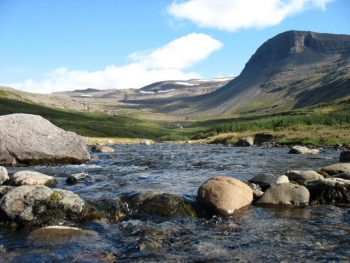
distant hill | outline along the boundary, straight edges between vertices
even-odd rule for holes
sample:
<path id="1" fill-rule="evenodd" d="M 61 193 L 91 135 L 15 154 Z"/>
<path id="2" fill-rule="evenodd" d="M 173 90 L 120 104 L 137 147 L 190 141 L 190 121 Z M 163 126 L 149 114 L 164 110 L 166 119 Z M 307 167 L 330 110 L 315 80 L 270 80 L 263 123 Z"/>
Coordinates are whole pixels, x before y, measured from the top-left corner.
<path id="1" fill-rule="evenodd" d="M 193 111 L 222 115 L 234 112 L 242 113 L 271 111 L 281 109 L 296 109 L 347 97 L 350 93 L 350 35 L 342 35 L 318 33 L 306 31 L 288 31 L 271 38 L 261 45 L 246 64 L 241 74 L 219 90 L 197 99 L 202 102 Z"/>

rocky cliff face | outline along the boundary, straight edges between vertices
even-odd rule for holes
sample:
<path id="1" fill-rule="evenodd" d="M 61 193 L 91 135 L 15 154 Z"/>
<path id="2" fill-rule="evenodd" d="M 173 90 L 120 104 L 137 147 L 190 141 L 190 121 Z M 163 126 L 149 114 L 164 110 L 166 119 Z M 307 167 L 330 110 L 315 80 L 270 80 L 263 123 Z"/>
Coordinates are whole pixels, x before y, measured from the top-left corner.
<path id="1" fill-rule="evenodd" d="M 201 110 L 226 114 L 235 110 L 241 112 L 253 103 L 261 108 L 277 108 L 288 107 L 293 108 L 308 106 L 328 100 L 336 99 L 345 95 L 350 95 L 350 35 L 324 34 L 306 31 L 287 31 L 268 40 L 260 46 L 256 52 L 246 64 L 241 74 L 224 87 L 204 99 L 204 103 L 196 110 Z"/>

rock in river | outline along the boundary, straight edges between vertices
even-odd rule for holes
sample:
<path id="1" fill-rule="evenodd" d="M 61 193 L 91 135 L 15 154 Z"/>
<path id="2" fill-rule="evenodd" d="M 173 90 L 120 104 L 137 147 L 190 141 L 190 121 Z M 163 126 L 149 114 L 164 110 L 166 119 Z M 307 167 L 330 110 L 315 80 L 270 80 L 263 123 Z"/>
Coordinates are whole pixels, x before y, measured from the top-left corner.
<path id="1" fill-rule="evenodd" d="M 96 152 L 107 153 L 114 152 L 114 149 L 108 146 L 104 145 L 94 145 L 96 146 L 92 146 L 91 150 L 93 151 L 91 152 Z"/>
<path id="2" fill-rule="evenodd" d="M 309 202 L 310 194 L 307 188 L 303 186 L 289 183 L 283 183 L 285 184 L 280 184 L 272 186 L 268 189 L 266 191 L 263 195 L 257 202 L 258 204 L 289 205 L 295 205 L 300 206 L 307 205 Z"/>
<path id="3" fill-rule="evenodd" d="M 6 193 L 0 200 L 0 207 L 10 219 L 19 222 L 29 222 L 35 219 L 39 225 L 42 222 L 50 222 L 62 218 L 67 218 L 73 220 L 77 220 L 83 217 L 86 207 L 84 200 L 75 194 L 69 191 L 58 189 L 50 189 L 49 187 L 41 185 L 25 185 L 23 186 L 16 187 Z"/>
<path id="4" fill-rule="evenodd" d="M 289 153 L 292 154 L 319 154 L 319 150 L 317 149 L 310 149 L 306 147 L 302 146 L 294 146 L 290 149 Z"/>
<path id="5" fill-rule="evenodd" d="M 20 171 L 18 172 L 17 172 L 12 176 L 10 180 L 12 185 L 20 186 L 23 185 L 42 185 L 51 186 L 56 185 L 57 181 L 54 177 L 43 174 L 38 172 L 30 171 Z"/>
<path id="6" fill-rule="evenodd" d="M 0 116 L 0 165 L 16 166 L 39 165 L 81 164 L 84 163 L 90 163 L 90 157 L 84 139 L 80 136 L 73 132 L 63 130 L 40 116 L 27 114 L 12 114 L 8 115 Z"/>
<path id="7" fill-rule="evenodd" d="M 246 207 L 250 205 L 253 199 L 253 193 L 251 188 L 246 184 L 236 179 L 229 177 L 221 176 L 217 176 L 208 180 L 199 187 L 198 192 L 198 197 L 201 204 L 209 210 L 212 214 L 226 216 L 232 215 L 236 210 Z"/>
<path id="8" fill-rule="evenodd" d="M 330 175 L 334 175 L 343 173 L 347 173 L 350 172 L 350 163 L 338 163 L 330 165 L 329 165 L 322 168 L 321 171 L 323 171 L 329 174 Z"/>

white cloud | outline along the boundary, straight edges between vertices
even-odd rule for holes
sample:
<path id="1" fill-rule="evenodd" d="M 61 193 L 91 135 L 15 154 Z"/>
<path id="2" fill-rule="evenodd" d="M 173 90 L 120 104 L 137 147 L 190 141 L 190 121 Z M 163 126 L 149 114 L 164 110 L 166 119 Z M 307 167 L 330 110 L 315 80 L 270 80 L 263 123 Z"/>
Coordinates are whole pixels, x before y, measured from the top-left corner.
<path id="1" fill-rule="evenodd" d="M 175 1 L 167 8 L 168 13 L 179 19 L 187 19 L 201 27 L 218 29 L 232 32 L 244 28 L 263 28 L 279 24 L 285 18 L 304 11 L 308 9 L 319 8 L 325 10 L 326 4 L 335 0 L 219 0 L 215 1 L 211 0 L 190 0 L 183 2 Z"/>
<path id="2" fill-rule="evenodd" d="M 195 72 L 184 72 L 183 70 L 189 68 L 198 62 L 205 59 L 213 52 L 221 48 L 223 44 L 219 41 L 207 35 L 193 33 L 175 40 L 153 51 L 135 52 L 128 57 L 134 62 L 123 66 L 107 66 L 104 70 L 91 72 L 78 70 L 70 71 L 66 67 L 59 68 L 47 74 L 43 80 L 39 81 L 28 80 L 23 83 L 12 83 L 6 85 L 14 88 L 30 92 L 43 93 L 91 88 L 102 89 L 110 89 L 114 88 L 118 89 L 139 88 L 157 81 L 166 80 L 185 80 L 193 78 L 200 78 L 200 75 Z"/>

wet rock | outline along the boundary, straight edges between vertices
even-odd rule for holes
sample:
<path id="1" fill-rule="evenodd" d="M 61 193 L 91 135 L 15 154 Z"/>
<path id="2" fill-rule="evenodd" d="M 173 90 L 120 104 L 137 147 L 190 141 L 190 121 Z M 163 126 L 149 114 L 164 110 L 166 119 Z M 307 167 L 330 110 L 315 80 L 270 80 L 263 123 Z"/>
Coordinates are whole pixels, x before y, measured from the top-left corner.
<path id="1" fill-rule="evenodd" d="M 80 136 L 73 132 L 63 130 L 40 116 L 27 114 L 12 114 L 8 115 L 0 116 L 0 164 L 16 166 L 43 165 L 79 164 L 86 163 L 90 163 L 90 157 L 84 139 Z"/>
<path id="2" fill-rule="evenodd" d="M 149 193 L 140 195 L 138 194 L 126 197 L 121 198 L 122 203 L 126 204 L 128 211 L 124 212 L 132 216 L 141 217 L 158 216 L 162 217 L 181 216 L 186 216 L 197 217 L 197 213 L 190 203 L 185 201 L 179 197 L 170 194 L 164 193 Z"/>
<path id="3" fill-rule="evenodd" d="M 345 203 L 350 203 L 350 181 L 345 179 L 337 178 L 328 178 L 323 180 L 318 180 L 306 181 L 305 184 L 310 193 L 310 204 L 322 204 Z"/>
<path id="4" fill-rule="evenodd" d="M 85 212 L 86 208 L 85 203 L 81 198 L 72 192 L 60 189 L 51 189 L 46 186 L 40 185 L 26 185 L 22 186 L 16 187 L 6 193 L 0 200 L 0 207 L 6 214 L 9 218 L 17 222 L 28 222 L 32 221 L 36 224 L 40 224 L 44 222 L 51 222 L 63 218 L 67 218 L 71 220 L 78 220 L 85 216 Z"/>
<path id="5" fill-rule="evenodd" d="M 83 230 L 79 228 L 63 226 L 50 226 L 41 228 L 35 230 L 30 233 L 28 239 L 33 242 L 54 245 L 58 243 L 67 242 L 83 241 L 87 239 L 90 239 L 98 235 L 96 232 Z"/>
<path id="6" fill-rule="evenodd" d="M 89 177 L 89 174 L 85 173 L 76 173 L 78 174 L 74 174 L 67 177 L 66 182 L 67 183 L 73 185 L 71 184 L 75 184 L 79 181 L 81 181 L 86 178 Z"/>
<path id="7" fill-rule="evenodd" d="M 289 180 L 287 176 L 286 175 L 282 175 L 281 177 L 280 175 L 276 181 L 276 184 L 289 183 Z"/>
<path id="8" fill-rule="evenodd" d="M 292 154 L 319 154 L 319 150 L 317 149 L 309 149 L 308 147 L 302 146 L 294 146 L 290 149 L 289 153 Z"/>
<path id="9" fill-rule="evenodd" d="M 268 174 L 260 174 L 262 175 L 258 175 L 249 180 L 250 183 L 253 183 L 259 185 L 264 192 L 267 188 L 268 188 L 275 184 L 276 180 L 277 180 L 276 176 L 275 176 Z"/>
<path id="10" fill-rule="evenodd" d="M 30 171 L 20 171 L 16 173 L 15 173 L 10 180 L 11 184 L 16 186 L 27 185 L 42 185 L 51 186 L 56 185 L 57 181 L 54 177 L 43 174 L 38 172 Z"/>
<path id="11" fill-rule="evenodd" d="M 94 152 L 107 153 L 114 152 L 114 149 L 108 146 L 104 145 L 95 145 L 94 147 L 93 145 L 91 149 L 93 153 Z"/>
<path id="12" fill-rule="evenodd" d="M 350 162 L 350 151 L 342 151 L 340 155 L 339 161 L 342 162 Z"/>
<path id="13" fill-rule="evenodd" d="M 350 172 L 350 163 L 336 163 L 338 164 L 334 164 L 327 166 L 324 167 L 320 170 L 323 171 L 330 175 L 334 175 L 343 173 L 347 173 Z"/>
<path id="14" fill-rule="evenodd" d="M 6 168 L 1 166 L 0 167 L 0 185 L 2 184 L 8 180 L 9 180 L 8 172 Z"/>
<path id="15" fill-rule="evenodd" d="M 324 177 L 320 174 L 312 170 L 290 170 L 286 172 L 286 177 L 287 175 L 290 180 L 313 180 L 324 179 Z"/>
<path id="16" fill-rule="evenodd" d="M 289 184 L 283 183 L 285 184 L 280 184 L 272 186 L 268 189 L 266 191 L 262 197 L 257 201 L 258 204 L 262 204 L 283 205 L 290 205 L 303 206 L 309 203 L 310 194 L 307 188 L 303 186 L 294 184 Z"/>
<path id="17" fill-rule="evenodd" d="M 208 180 L 199 187 L 198 192 L 198 196 L 199 200 L 212 214 L 226 216 L 232 215 L 237 210 L 250 205 L 253 199 L 253 193 L 251 188 L 246 184 L 236 179 L 229 177 L 221 176 L 217 176 Z"/>
<path id="18" fill-rule="evenodd" d="M 236 146 L 241 147 L 249 146 L 253 146 L 254 144 L 254 138 L 252 137 L 246 137 L 239 139 L 239 140 L 236 144 Z"/>

